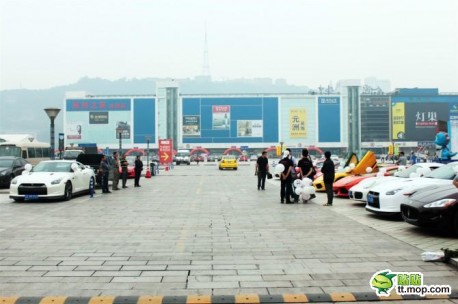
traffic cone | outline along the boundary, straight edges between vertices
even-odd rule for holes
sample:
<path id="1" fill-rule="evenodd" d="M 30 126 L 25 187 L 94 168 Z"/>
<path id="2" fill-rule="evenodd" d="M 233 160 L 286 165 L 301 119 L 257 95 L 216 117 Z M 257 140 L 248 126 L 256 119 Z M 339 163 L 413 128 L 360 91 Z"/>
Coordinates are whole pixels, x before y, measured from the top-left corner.
<path id="1" fill-rule="evenodd" d="M 147 169 L 145 176 L 145 178 L 151 178 L 151 173 L 149 169 Z"/>

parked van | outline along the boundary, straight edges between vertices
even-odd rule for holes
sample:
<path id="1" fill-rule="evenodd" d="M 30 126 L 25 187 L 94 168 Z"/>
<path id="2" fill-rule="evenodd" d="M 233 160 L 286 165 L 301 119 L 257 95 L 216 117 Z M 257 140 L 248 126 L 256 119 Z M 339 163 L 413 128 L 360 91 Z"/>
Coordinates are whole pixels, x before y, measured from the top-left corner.
<path id="1" fill-rule="evenodd" d="M 190 157 L 190 150 L 178 150 L 175 158 L 176 164 L 176 165 L 180 165 L 181 163 L 185 163 L 188 165 L 190 165 L 191 162 Z"/>

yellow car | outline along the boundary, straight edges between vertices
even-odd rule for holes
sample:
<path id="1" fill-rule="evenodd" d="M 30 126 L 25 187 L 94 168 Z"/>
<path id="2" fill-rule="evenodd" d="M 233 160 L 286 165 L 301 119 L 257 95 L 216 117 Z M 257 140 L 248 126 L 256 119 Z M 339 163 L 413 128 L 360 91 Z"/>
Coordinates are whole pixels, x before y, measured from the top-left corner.
<path id="1" fill-rule="evenodd" d="M 219 163 L 219 170 L 228 169 L 238 170 L 238 165 L 237 158 L 233 155 L 223 155 Z"/>
<path id="2" fill-rule="evenodd" d="M 352 175 L 365 174 L 367 167 L 371 167 L 373 173 L 378 172 L 377 162 L 375 155 L 372 151 L 368 151 L 363 158 L 359 161 L 356 154 L 352 153 L 346 163 L 345 168 L 351 164 L 355 165 L 354 169 L 350 170 L 347 172 L 336 172 L 335 175 L 334 182 L 335 182 L 345 177 Z M 314 189 L 318 192 L 324 192 L 325 188 L 323 179 L 323 175 L 317 177 L 313 182 Z"/>

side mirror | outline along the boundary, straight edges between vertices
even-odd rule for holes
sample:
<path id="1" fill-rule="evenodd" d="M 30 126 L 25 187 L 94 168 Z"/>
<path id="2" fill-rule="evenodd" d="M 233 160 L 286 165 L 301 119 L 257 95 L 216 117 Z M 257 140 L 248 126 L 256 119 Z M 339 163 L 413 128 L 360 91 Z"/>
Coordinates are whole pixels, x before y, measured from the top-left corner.
<path id="1" fill-rule="evenodd" d="M 24 171 L 30 172 L 32 169 L 32 165 L 30 164 L 26 164 L 24 167 Z"/>
<path id="2" fill-rule="evenodd" d="M 78 164 L 74 163 L 72 163 L 71 168 L 75 173 L 77 171 L 79 167 Z"/>

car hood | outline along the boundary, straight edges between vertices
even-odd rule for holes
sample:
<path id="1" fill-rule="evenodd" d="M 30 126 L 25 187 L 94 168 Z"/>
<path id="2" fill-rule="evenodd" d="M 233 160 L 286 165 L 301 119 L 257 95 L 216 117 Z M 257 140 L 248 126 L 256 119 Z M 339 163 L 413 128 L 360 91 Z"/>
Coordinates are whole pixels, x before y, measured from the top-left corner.
<path id="1" fill-rule="evenodd" d="M 10 170 L 12 168 L 8 167 L 0 167 L 0 172 L 7 170 Z"/>
<path id="2" fill-rule="evenodd" d="M 443 198 L 453 198 L 458 199 L 458 190 L 451 182 L 443 185 L 431 185 L 424 187 L 413 194 L 409 197 L 409 200 L 425 204 L 430 203 Z"/>
<path id="3" fill-rule="evenodd" d="M 359 175 L 355 176 L 347 176 L 341 179 L 334 183 L 334 186 L 339 187 L 344 186 L 350 183 L 357 183 L 363 180 L 373 176 L 374 175 Z"/>
<path id="4" fill-rule="evenodd" d="M 17 178 L 19 183 L 41 182 L 51 181 L 62 177 L 69 177 L 71 173 L 63 172 L 31 172 L 18 176 Z"/>
<path id="5" fill-rule="evenodd" d="M 438 179 L 418 177 L 413 178 L 396 178 L 386 182 L 373 186 L 370 190 L 376 192 L 381 192 L 390 191 L 396 189 L 415 189 L 421 187 L 421 188 L 427 185 L 433 185 L 451 183 L 451 180 Z"/>

